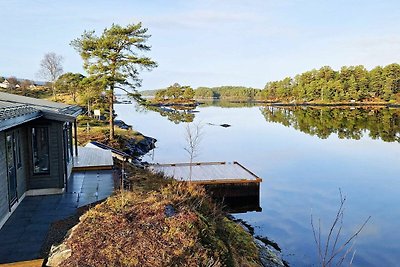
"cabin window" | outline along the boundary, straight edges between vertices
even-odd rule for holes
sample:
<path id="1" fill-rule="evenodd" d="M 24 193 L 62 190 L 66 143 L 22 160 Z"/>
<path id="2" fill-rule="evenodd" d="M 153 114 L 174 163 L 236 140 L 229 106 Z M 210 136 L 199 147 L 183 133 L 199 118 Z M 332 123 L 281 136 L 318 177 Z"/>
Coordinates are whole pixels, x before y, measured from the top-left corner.
<path id="1" fill-rule="evenodd" d="M 48 127 L 33 127 L 32 130 L 32 141 L 33 163 L 33 174 L 49 174 L 49 142 Z"/>

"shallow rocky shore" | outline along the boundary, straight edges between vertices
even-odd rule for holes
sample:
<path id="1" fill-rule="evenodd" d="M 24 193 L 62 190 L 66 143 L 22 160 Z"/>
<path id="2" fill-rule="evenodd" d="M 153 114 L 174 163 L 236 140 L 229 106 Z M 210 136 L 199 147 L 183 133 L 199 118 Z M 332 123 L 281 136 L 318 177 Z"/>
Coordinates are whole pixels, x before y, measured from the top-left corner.
<path id="1" fill-rule="evenodd" d="M 228 218 L 239 224 L 243 229 L 252 235 L 255 243 L 259 251 L 259 256 L 261 263 L 263 267 L 287 267 L 290 265 L 282 259 L 281 250 L 277 244 L 266 237 L 256 236 L 254 234 L 254 228 L 249 224 L 245 221 L 238 219 L 231 215 L 229 215 Z"/>
<path id="2" fill-rule="evenodd" d="M 128 140 L 125 151 L 124 152 L 130 155 L 135 158 L 140 158 L 155 148 L 155 144 L 157 141 L 156 139 L 151 137 L 146 136 L 142 136 L 144 137 L 144 139 L 138 142 L 134 139 Z"/>

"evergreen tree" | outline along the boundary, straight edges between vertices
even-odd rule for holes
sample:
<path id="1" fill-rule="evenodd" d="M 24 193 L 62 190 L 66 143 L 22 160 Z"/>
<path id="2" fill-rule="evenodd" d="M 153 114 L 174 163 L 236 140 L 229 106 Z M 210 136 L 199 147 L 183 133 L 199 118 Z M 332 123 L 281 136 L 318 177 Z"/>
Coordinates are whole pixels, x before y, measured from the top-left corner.
<path id="1" fill-rule="evenodd" d="M 149 51 L 151 47 L 146 43 L 150 35 L 147 34 L 147 29 L 142 27 L 141 23 L 137 24 L 131 24 L 124 27 L 114 24 L 110 28 L 106 28 L 100 36 L 96 36 L 94 31 L 85 31 L 81 37 L 72 41 L 71 44 L 81 56 L 84 62 L 84 69 L 91 75 L 103 81 L 107 86 L 109 101 L 110 119 L 109 117 L 110 127 L 110 139 L 114 139 L 114 109 L 113 105 L 114 99 L 114 90 L 118 88 L 133 96 L 137 96 L 135 89 L 141 85 L 141 79 L 139 79 L 139 70 L 144 69 L 150 70 L 158 65 L 148 57 L 139 55 L 139 52 L 144 52 Z"/>

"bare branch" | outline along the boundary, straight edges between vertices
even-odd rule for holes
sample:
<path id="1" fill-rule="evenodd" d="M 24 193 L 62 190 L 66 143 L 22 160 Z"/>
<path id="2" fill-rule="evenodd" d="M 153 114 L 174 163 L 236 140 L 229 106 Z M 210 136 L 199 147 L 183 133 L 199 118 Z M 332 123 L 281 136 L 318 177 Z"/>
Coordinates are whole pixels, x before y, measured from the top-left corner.
<path id="1" fill-rule="evenodd" d="M 363 229 L 370 219 L 371 217 L 370 215 L 364 222 L 360 228 L 342 245 L 331 257 L 327 263 L 329 263 L 345 248 L 352 240 L 358 236 L 358 235 Z"/>
<path id="2" fill-rule="evenodd" d="M 311 212 L 311 225 L 315 242 L 318 248 L 319 262 L 321 267 L 332 266 L 332 264 L 336 264 L 336 266 L 341 266 L 348 255 L 352 252 L 355 245 L 355 239 L 360 233 L 368 222 L 370 220 L 371 216 L 368 217 L 357 231 L 351 236 L 337 249 L 338 242 L 343 228 L 343 220 L 345 207 L 346 197 L 342 193 L 341 189 L 339 187 L 340 201 L 338 210 L 334 219 L 332 223 L 325 242 L 324 243 L 324 253 L 321 252 L 322 247 L 321 234 L 321 223 L 319 218 L 318 234 L 314 224 L 313 216 Z M 350 261 L 350 266 L 353 261 L 355 256 L 355 252 L 354 252 Z M 331 248 L 331 242 L 334 236 L 334 242 Z M 341 254 L 344 249 L 346 249 L 344 253 L 345 254 Z M 351 246 L 347 246 L 352 242 L 353 242 Z"/>
<path id="3" fill-rule="evenodd" d="M 343 214 L 343 209 L 345 202 L 346 198 L 343 198 L 342 193 L 340 188 L 339 187 L 340 197 L 340 205 L 336 215 L 334 221 L 331 226 L 327 239 L 327 241 L 325 245 L 324 260 L 326 259 L 328 253 L 328 249 L 329 247 L 332 234 L 341 216 L 339 215 Z M 336 238 L 335 240 L 335 245 L 336 243 Z"/>
<path id="4" fill-rule="evenodd" d="M 192 165 L 194 158 L 198 157 L 199 150 L 199 146 L 201 141 L 202 133 L 202 127 L 201 123 L 191 123 L 193 124 L 188 123 L 185 127 L 185 138 L 187 145 L 184 149 L 189 155 L 190 161 L 189 181 L 191 181 L 192 175 Z"/>

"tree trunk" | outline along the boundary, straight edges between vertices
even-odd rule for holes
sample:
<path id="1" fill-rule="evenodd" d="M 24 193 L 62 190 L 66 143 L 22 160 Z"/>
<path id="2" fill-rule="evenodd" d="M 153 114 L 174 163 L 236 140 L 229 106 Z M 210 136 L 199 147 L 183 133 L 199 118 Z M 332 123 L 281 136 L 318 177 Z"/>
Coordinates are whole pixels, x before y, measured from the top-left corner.
<path id="1" fill-rule="evenodd" d="M 56 99 L 55 87 L 55 83 L 54 80 L 51 84 L 52 91 L 53 95 L 53 101 L 57 100 Z"/>
<path id="2" fill-rule="evenodd" d="M 113 105 L 114 93 L 114 85 L 111 85 L 110 88 L 109 104 L 110 114 L 109 120 L 110 130 L 110 137 L 109 135 L 110 140 L 113 140 L 114 138 L 114 119 L 113 115 L 114 111 Z"/>

